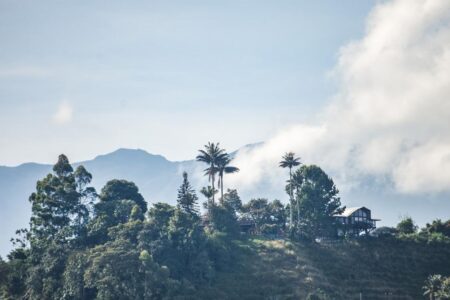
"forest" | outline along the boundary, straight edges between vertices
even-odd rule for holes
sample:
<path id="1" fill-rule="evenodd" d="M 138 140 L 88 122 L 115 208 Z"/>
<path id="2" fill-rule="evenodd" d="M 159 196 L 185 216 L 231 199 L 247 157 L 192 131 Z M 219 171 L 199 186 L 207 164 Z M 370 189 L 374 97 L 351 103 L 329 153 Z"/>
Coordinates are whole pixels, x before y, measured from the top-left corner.
<path id="1" fill-rule="evenodd" d="M 435 220 L 419 229 L 411 218 L 406 217 L 395 227 L 381 227 L 373 231 L 377 234 L 336 237 L 336 230 L 339 226 L 332 216 L 344 210 L 339 197 L 339 192 L 332 179 L 317 165 L 303 165 L 294 153 L 286 153 L 278 166 L 287 170 L 285 191 L 288 197 L 286 206 L 282 201 L 259 198 L 243 201 L 235 189 L 224 190 L 224 180 L 240 169 L 232 164 L 232 157 L 217 143 L 208 143 L 195 158 L 206 166 L 204 172 L 210 184 L 198 191 L 204 199 L 203 203 L 189 181 L 189 175 L 185 172 L 181 175 L 176 207 L 165 203 L 148 203 L 133 182 L 121 179 L 110 180 L 99 192 L 91 186 L 92 176 L 82 165 L 74 170 L 66 156 L 60 155 L 51 173 L 37 182 L 35 191 L 29 196 L 32 212 L 28 228 L 19 229 L 11 240 L 15 248 L 4 258 L 0 258 L 0 299 L 363 299 L 422 299 L 450 299 L 450 221 Z M 242 229 L 246 223 L 251 230 Z"/>

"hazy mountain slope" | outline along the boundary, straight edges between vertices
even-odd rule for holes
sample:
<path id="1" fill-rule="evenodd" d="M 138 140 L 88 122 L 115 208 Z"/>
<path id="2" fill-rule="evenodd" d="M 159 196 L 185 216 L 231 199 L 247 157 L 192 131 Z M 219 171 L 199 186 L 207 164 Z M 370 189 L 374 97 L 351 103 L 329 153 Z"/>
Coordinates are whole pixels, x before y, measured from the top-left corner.
<path id="1" fill-rule="evenodd" d="M 28 222 L 31 208 L 28 198 L 36 185 L 36 180 L 48 174 L 51 169 L 51 165 L 45 165 L 32 163 L 28 163 L 15 167 L 0 167 L 0 251 L 0 255 L 4 256 L 11 245 L 9 241 L 14 234 L 15 230 L 28 226 Z"/>
<path id="2" fill-rule="evenodd" d="M 190 180 L 196 191 L 207 184 L 207 180 L 203 175 L 204 165 L 192 160 L 177 162 L 170 161 L 160 155 L 154 155 L 142 150 L 119 149 L 111 153 L 98 156 L 91 160 L 75 163 L 75 167 L 82 163 L 93 176 L 93 184 L 99 193 L 103 184 L 112 179 L 125 179 L 135 182 L 146 200 L 150 203 L 162 201 L 174 204 L 176 200 L 177 190 L 181 182 L 181 173 L 186 170 L 189 174 Z M 408 195 L 397 194 L 391 186 L 385 182 L 375 182 L 370 179 L 364 179 L 362 185 L 349 190 L 342 190 L 341 197 L 343 205 L 352 206 L 366 206 L 372 209 L 375 217 L 383 219 L 380 225 L 394 225 L 403 215 L 409 215 L 421 225 L 436 218 L 448 219 L 450 210 L 449 195 L 444 194 Z M 36 181 L 51 172 L 52 165 L 27 163 L 16 167 L 0 167 L 0 243 L 0 255 L 4 257 L 11 247 L 9 240 L 14 234 L 15 230 L 19 228 L 27 227 L 30 214 L 29 196 L 35 189 Z M 250 187 L 239 189 L 239 193 L 244 201 L 257 197 L 276 198 L 285 201 L 287 197 L 282 188 L 270 182 L 269 178 L 266 178 Z M 261 145 L 263 143 L 244 145 L 247 150 Z M 204 197 L 200 196 L 202 203 Z M 230 153 L 234 156 L 237 152 Z"/>
<path id="3" fill-rule="evenodd" d="M 93 176 L 93 184 L 100 193 L 101 188 L 107 181 L 115 178 L 130 180 L 136 183 L 147 201 L 152 202 L 164 201 L 173 204 L 176 200 L 177 188 L 181 181 L 181 172 L 185 169 L 192 169 L 197 164 L 193 161 L 179 162 L 172 162 L 159 155 L 153 155 L 141 150 L 120 149 L 111 153 L 99 156 L 91 160 L 73 164 L 75 167 L 82 163 Z M 0 255 L 4 256 L 11 247 L 9 240 L 14 234 L 15 230 L 19 228 L 27 227 L 31 209 L 28 198 L 35 189 L 36 181 L 42 178 L 51 171 L 52 165 L 28 163 L 15 167 L 0 167 L 0 190 L 2 191 L 0 201 Z"/>
<path id="4" fill-rule="evenodd" d="M 176 198 L 176 188 L 179 184 L 178 174 L 181 163 L 169 161 L 161 155 L 154 155 L 141 150 L 120 149 L 109 154 L 98 156 L 95 159 L 79 163 L 85 166 L 87 170 L 93 174 L 93 184 L 100 192 L 102 187 L 108 181 L 112 179 L 125 179 L 135 182 L 148 202 L 163 201 L 173 203 Z"/>

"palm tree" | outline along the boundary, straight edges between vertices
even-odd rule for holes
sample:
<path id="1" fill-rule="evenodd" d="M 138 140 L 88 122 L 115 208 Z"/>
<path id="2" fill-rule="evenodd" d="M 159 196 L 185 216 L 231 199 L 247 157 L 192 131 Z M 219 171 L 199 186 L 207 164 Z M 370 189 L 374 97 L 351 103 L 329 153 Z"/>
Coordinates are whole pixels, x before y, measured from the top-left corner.
<path id="1" fill-rule="evenodd" d="M 203 187 L 200 191 L 200 193 L 206 197 L 208 201 L 211 201 L 215 193 L 217 193 L 217 191 L 214 191 L 212 187 L 210 186 L 206 186 L 208 187 Z"/>
<path id="2" fill-rule="evenodd" d="M 219 178 L 218 185 L 220 186 L 221 192 L 221 196 L 220 201 L 223 202 L 223 196 L 224 198 L 223 189 L 223 182 L 224 174 L 230 174 L 234 173 L 239 172 L 239 168 L 232 166 L 228 166 L 231 161 L 231 160 L 228 154 L 224 155 L 221 159 L 220 158 L 217 164 L 217 170 Z"/>
<path id="3" fill-rule="evenodd" d="M 218 162 L 226 156 L 226 154 L 222 148 L 221 150 L 218 143 L 214 143 L 208 142 L 208 144 L 204 146 L 206 150 L 199 150 L 200 154 L 196 158 L 197 161 L 204 162 L 210 166 L 204 170 L 206 175 L 208 176 L 208 180 L 212 183 L 212 191 L 213 189 L 212 201 L 214 204 L 215 196 L 214 198 L 215 190 L 215 176 L 218 171 L 217 164 L 218 166 Z"/>
<path id="4" fill-rule="evenodd" d="M 290 227 L 292 227 L 293 221 L 293 204 L 292 183 L 292 168 L 296 166 L 300 165 L 300 158 L 295 158 L 295 154 L 292 152 L 288 152 L 281 158 L 283 159 L 279 164 L 280 167 L 285 168 L 289 168 L 289 173 L 290 177 L 289 182 L 289 186 L 290 206 Z"/>
<path id="5" fill-rule="evenodd" d="M 214 197 L 215 193 L 218 193 L 210 186 L 206 186 L 208 187 L 203 187 L 200 191 L 200 193 L 204 195 L 207 199 L 207 202 L 205 203 L 204 204 L 208 211 L 208 215 L 211 216 L 211 211 L 212 207 L 210 206 L 214 205 L 214 202 L 212 200 Z"/>
<path id="6" fill-rule="evenodd" d="M 440 275 L 430 275 L 425 282 L 425 284 L 423 287 L 424 291 L 425 289 L 424 295 L 429 295 L 430 299 L 431 300 L 435 300 L 437 295 L 438 296 L 441 289 L 442 283 L 442 276 Z"/>

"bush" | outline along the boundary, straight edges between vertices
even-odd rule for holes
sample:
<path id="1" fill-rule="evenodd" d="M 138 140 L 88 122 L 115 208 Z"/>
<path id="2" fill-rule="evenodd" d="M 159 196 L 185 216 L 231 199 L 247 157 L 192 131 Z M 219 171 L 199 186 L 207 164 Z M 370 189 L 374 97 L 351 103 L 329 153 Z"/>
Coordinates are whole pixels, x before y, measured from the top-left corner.
<path id="1" fill-rule="evenodd" d="M 315 290 L 315 291 L 308 294 L 306 299 L 309 300 L 327 300 L 331 298 L 322 290 L 320 289 Z"/>

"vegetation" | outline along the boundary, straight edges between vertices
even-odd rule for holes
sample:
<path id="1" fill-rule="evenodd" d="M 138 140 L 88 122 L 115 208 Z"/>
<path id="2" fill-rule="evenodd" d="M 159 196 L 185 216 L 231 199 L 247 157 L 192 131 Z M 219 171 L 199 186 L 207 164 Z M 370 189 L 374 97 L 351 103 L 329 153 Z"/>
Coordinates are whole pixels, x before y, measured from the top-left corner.
<path id="1" fill-rule="evenodd" d="M 292 168 L 296 166 L 300 165 L 300 158 L 296 158 L 294 153 L 292 152 L 288 152 L 282 157 L 282 161 L 279 164 L 280 167 L 289 169 L 289 195 L 290 205 L 289 214 L 290 212 L 289 221 L 289 227 L 292 228 L 293 226 L 293 209 L 294 205 L 293 203 L 294 199 L 293 198 L 292 177 Z"/>
<path id="2" fill-rule="evenodd" d="M 412 234 L 416 232 L 418 228 L 414 223 L 414 221 L 409 217 L 405 217 L 405 218 L 401 220 L 398 224 L 396 228 L 398 233 L 403 234 Z"/>
<path id="3" fill-rule="evenodd" d="M 303 165 L 293 170 L 300 163 L 293 153 L 286 153 L 280 166 L 289 168 L 290 177 L 286 189 L 290 201 L 286 207 L 281 201 L 262 198 L 253 199 L 243 204 L 237 190 L 229 189 L 223 193 L 223 175 L 236 172 L 238 168 L 230 166 L 231 158 L 218 144 L 208 143 L 196 158 L 209 166 L 204 170 L 211 184 L 200 191 L 206 198 L 206 214 L 201 216 L 196 193 L 189 181 L 188 174 L 183 173 L 175 207 L 165 203 L 155 203 L 149 207 L 135 184 L 125 180 L 112 180 L 106 183 L 99 193 L 91 186 L 92 175 L 81 165 L 74 171 L 66 156 L 60 155 L 52 173 L 36 183 L 36 190 L 29 198 L 32 208 L 29 228 L 18 230 L 13 242 L 15 246 L 5 261 L 0 257 L 0 299 L 352 299 L 364 295 L 366 299 L 393 298 L 419 298 L 424 295 L 433 299 L 447 299 L 449 295 L 450 253 L 450 221 L 436 220 L 419 230 L 410 217 L 402 220 L 396 228 L 386 228 L 373 236 L 363 236 L 352 239 L 337 239 L 319 243 L 315 242 L 317 237 L 335 237 L 336 226 L 333 215 L 343 210 L 334 181 L 319 167 L 314 165 Z M 220 190 L 220 202 L 215 203 L 217 177 Z"/>

